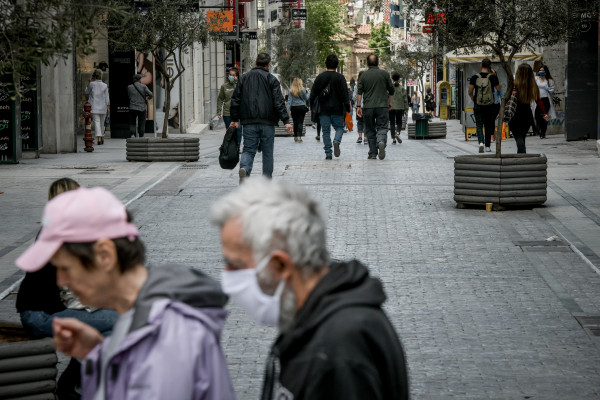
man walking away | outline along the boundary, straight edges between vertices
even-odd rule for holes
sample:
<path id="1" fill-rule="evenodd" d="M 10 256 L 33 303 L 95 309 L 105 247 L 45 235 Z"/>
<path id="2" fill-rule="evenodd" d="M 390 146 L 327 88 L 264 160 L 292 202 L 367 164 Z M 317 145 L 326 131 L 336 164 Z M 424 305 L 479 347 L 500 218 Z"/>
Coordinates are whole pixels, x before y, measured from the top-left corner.
<path id="1" fill-rule="evenodd" d="M 474 104 L 474 113 L 479 146 L 479 153 L 483 153 L 485 143 L 485 151 L 490 152 L 491 137 L 494 132 L 494 99 L 493 88 L 499 91 L 502 87 L 497 76 L 491 73 L 491 60 L 487 58 L 483 58 L 481 65 L 481 72 L 472 76 L 470 80 L 468 93 Z M 485 129 L 485 138 L 482 130 Z"/>
<path id="2" fill-rule="evenodd" d="M 146 117 L 147 99 L 151 99 L 153 95 L 146 85 L 140 83 L 141 75 L 135 74 L 133 77 L 133 83 L 128 86 L 128 94 L 130 102 L 129 107 L 129 114 L 130 134 L 131 138 L 136 136 L 136 119 L 137 121 L 137 131 L 140 138 L 144 136 L 146 121 Z"/>
<path id="3" fill-rule="evenodd" d="M 326 160 L 332 160 L 331 125 L 335 131 L 335 136 L 333 142 L 333 153 L 336 157 L 340 157 L 340 145 L 344 131 L 345 118 L 346 112 L 351 112 L 351 108 L 348 93 L 347 84 L 344 76 L 336 71 L 339 63 L 338 57 L 334 54 L 329 54 L 325 62 L 327 70 L 319 75 L 318 75 L 313 84 L 310 100 L 311 108 L 315 103 L 315 99 L 318 100 L 320 107 L 320 121 L 322 132 Z"/>
<path id="4" fill-rule="evenodd" d="M 382 306 L 386 296 L 380 280 L 371 276 L 367 267 L 359 261 L 331 262 L 326 244 L 326 224 L 319 205 L 302 187 L 261 179 L 251 185 L 245 184 L 215 203 L 212 210 L 213 221 L 220 226 L 225 266 L 222 276 L 223 290 L 249 314 L 252 319 L 264 325 L 279 326 L 279 334 L 268 356 L 261 400 L 286 399 L 303 400 L 316 399 L 343 400 L 386 399 L 407 400 L 409 395 L 406 363 L 402 345 Z"/>
<path id="5" fill-rule="evenodd" d="M 392 108 L 393 95 L 395 90 L 389 74 L 385 71 L 378 68 L 378 56 L 375 54 L 370 54 L 367 58 L 367 65 L 369 69 L 365 71 L 358 83 L 358 87 L 357 104 L 361 104 L 361 98 L 363 102 L 361 107 L 357 109 L 357 115 L 363 117 L 364 121 L 365 131 L 369 144 L 369 152 L 368 159 L 375 159 L 378 154 L 381 161 L 385 158 L 385 151 L 389 118 L 389 112 Z"/>
<path id="6" fill-rule="evenodd" d="M 241 77 L 231 99 L 230 112 L 232 121 L 230 126 L 239 127 L 240 122 L 243 127 L 243 149 L 239 171 L 240 183 L 251 174 L 255 155 L 260 144 L 262 151 L 263 173 L 267 178 L 272 178 L 274 158 L 274 139 L 275 127 L 280 119 L 285 124 L 287 133 L 293 133 L 293 127 L 289 122 L 289 116 L 287 112 L 279 81 L 269 72 L 270 56 L 265 53 L 259 53 L 256 60 L 256 67 Z"/>

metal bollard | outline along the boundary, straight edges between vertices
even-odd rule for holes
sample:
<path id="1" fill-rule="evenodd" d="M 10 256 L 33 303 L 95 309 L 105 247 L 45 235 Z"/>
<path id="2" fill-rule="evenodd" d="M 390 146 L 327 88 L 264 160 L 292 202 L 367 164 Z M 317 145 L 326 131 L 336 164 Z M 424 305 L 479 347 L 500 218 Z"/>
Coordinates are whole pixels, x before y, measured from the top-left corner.
<path id="1" fill-rule="evenodd" d="M 85 143 L 84 151 L 88 152 L 93 152 L 94 150 L 93 145 L 94 139 L 91 133 L 91 121 L 92 117 L 91 108 L 91 103 L 86 102 L 83 107 L 84 111 L 83 115 L 85 119 L 85 134 L 83 139 Z"/>

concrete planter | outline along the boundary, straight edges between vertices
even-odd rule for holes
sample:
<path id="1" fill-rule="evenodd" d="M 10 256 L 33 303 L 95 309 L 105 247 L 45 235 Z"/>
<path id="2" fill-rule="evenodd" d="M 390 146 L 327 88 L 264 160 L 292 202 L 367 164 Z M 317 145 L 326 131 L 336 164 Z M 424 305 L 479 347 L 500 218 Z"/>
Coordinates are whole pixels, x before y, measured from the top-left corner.
<path id="1" fill-rule="evenodd" d="M 442 138 L 446 138 L 447 132 L 446 122 L 428 122 L 428 134 L 425 138 L 431 139 Z M 408 137 L 411 139 L 415 139 L 415 133 L 416 123 L 408 123 Z"/>
<path id="2" fill-rule="evenodd" d="M 459 208 L 469 204 L 484 205 L 491 202 L 496 209 L 506 206 L 541 205 L 547 200 L 547 157 L 542 154 L 514 154 L 502 155 L 499 159 L 493 154 L 471 156 L 455 156 L 454 181 L 454 198 Z"/>
<path id="3" fill-rule="evenodd" d="M 198 161 L 199 157 L 199 138 L 169 138 L 165 139 L 159 138 L 130 138 L 126 139 L 126 159 L 129 161 Z"/>

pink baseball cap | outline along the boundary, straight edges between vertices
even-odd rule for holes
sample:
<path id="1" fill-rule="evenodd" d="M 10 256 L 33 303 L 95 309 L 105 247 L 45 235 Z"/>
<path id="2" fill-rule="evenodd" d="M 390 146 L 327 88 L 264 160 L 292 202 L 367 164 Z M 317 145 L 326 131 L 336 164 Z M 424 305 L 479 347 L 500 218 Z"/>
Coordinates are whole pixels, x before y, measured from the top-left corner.
<path id="1" fill-rule="evenodd" d="M 47 264 L 64 243 L 79 243 L 94 242 L 103 238 L 113 239 L 127 237 L 132 241 L 139 236 L 138 229 L 131 223 L 127 222 L 127 215 L 125 206 L 110 192 L 103 188 L 97 187 L 95 188 L 80 188 L 76 190 L 64 192 L 48 202 L 44 209 L 41 232 L 38 238 L 16 261 L 16 265 L 21 269 L 28 272 L 37 271 Z"/>

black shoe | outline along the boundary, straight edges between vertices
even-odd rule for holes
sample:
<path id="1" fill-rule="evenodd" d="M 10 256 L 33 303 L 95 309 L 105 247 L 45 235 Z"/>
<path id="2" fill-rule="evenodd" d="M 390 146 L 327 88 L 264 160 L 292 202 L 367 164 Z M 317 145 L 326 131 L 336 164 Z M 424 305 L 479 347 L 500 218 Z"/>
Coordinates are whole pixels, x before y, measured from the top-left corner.
<path id="1" fill-rule="evenodd" d="M 400 137 L 400 133 L 397 133 L 396 135 L 396 139 L 398 143 L 402 143 L 402 139 Z"/>
<path id="2" fill-rule="evenodd" d="M 395 139 L 394 139 L 392 143 L 394 145 L 398 144 L 397 143 Z"/>
<path id="3" fill-rule="evenodd" d="M 363 138 L 359 137 L 356 142 L 357 143 L 359 144 L 362 143 L 362 139 Z"/>
<path id="4" fill-rule="evenodd" d="M 541 134 L 539 135 L 540 139 L 544 139 L 545 138 L 545 134 Z"/>
<path id="5" fill-rule="evenodd" d="M 340 152 L 339 143 L 337 142 L 333 142 L 334 152 L 335 157 L 339 157 L 340 156 Z"/>
<path id="6" fill-rule="evenodd" d="M 320 136 L 318 135 L 314 138 L 318 141 L 320 141 Z"/>
<path id="7" fill-rule="evenodd" d="M 385 151 L 385 143 L 382 141 L 381 140 L 378 144 L 378 155 L 380 160 L 382 160 L 384 159 L 386 154 Z"/>
<path id="8" fill-rule="evenodd" d="M 371 159 L 375 159 L 378 157 L 374 156 L 368 156 L 369 161 Z"/>
<path id="9" fill-rule="evenodd" d="M 332 160 L 332 156 L 330 155 L 328 155 L 324 158 L 327 160 Z"/>

